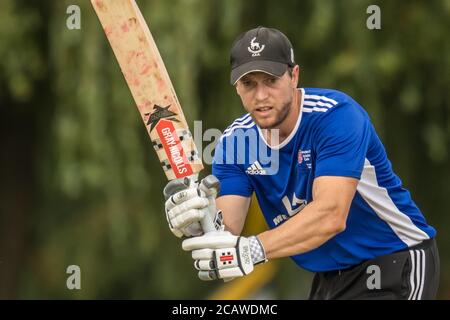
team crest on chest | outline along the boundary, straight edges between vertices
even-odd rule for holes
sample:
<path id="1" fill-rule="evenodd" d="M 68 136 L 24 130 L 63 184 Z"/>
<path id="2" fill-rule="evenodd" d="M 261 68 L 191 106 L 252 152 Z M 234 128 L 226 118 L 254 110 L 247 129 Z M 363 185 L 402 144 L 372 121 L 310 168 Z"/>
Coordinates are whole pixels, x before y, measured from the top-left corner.
<path id="1" fill-rule="evenodd" d="M 302 167 L 307 167 L 305 168 L 311 169 L 312 166 L 311 161 L 311 150 L 303 150 L 299 149 L 297 157 L 298 165 Z"/>
<path id="2" fill-rule="evenodd" d="M 298 152 L 298 164 L 301 164 L 303 161 L 302 151 L 300 149 Z"/>

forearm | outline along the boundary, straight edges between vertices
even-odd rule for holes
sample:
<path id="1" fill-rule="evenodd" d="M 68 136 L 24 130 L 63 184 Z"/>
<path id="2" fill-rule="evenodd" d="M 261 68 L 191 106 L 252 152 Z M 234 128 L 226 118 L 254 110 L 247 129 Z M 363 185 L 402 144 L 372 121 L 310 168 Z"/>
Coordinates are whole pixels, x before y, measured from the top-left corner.
<path id="1" fill-rule="evenodd" d="M 333 208 L 324 206 L 317 202 L 313 201 L 308 205 L 299 213 L 278 227 L 260 234 L 258 236 L 265 250 L 267 258 L 270 259 L 290 256 L 310 251 L 318 247 L 340 232 L 345 229 L 345 219 Z"/>
<path id="2" fill-rule="evenodd" d="M 223 222 L 225 226 L 225 229 L 235 235 L 240 235 L 242 231 L 250 204 L 250 198 L 240 196 L 232 195 L 226 195 L 216 199 L 216 205 L 218 209 L 222 211 L 223 217 Z"/>

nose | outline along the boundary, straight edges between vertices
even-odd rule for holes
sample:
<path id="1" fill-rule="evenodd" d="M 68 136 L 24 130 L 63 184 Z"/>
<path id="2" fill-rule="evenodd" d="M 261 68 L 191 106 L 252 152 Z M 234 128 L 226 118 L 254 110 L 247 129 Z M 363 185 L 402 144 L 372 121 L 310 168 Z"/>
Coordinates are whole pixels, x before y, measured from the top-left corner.
<path id="1" fill-rule="evenodd" d="M 255 96 L 255 98 L 257 102 L 266 100 L 268 97 L 268 91 L 266 87 L 263 84 L 259 84 L 256 89 Z"/>

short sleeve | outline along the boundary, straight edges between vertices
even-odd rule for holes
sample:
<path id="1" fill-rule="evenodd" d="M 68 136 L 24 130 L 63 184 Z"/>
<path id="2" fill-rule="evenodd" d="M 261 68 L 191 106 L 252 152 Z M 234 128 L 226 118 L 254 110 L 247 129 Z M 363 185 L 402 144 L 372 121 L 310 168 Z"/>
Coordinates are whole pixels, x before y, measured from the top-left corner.
<path id="1" fill-rule="evenodd" d="M 342 105 L 335 106 L 336 109 L 329 110 L 323 117 L 317 129 L 315 145 L 316 159 L 315 176 L 337 176 L 352 177 L 360 179 L 366 156 L 370 138 L 371 129 L 370 119 L 363 109 L 355 102 L 351 100 Z"/>
<path id="2" fill-rule="evenodd" d="M 229 152 L 234 152 L 232 148 L 226 148 L 226 143 L 228 139 L 223 139 L 217 144 L 212 165 L 212 174 L 218 178 L 220 182 L 220 191 L 219 196 L 228 195 L 238 195 L 246 197 L 250 197 L 254 190 L 247 176 L 241 167 L 232 160 L 237 158 L 234 156 L 226 156 L 231 154 Z"/>

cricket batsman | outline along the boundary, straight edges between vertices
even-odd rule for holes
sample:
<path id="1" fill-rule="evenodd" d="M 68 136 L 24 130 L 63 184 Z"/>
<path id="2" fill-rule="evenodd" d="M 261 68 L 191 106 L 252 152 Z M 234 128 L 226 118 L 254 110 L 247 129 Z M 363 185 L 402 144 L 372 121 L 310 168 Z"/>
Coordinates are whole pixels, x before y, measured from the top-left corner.
<path id="1" fill-rule="evenodd" d="M 247 114 L 237 119 L 225 130 L 216 147 L 211 176 L 204 178 L 197 187 L 174 192 L 172 180 L 165 189 L 167 217 L 171 231 L 177 236 L 184 238 L 182 249 L 191 252 L 200 280 L 231 279 L 245 276 L 253 271 L 254 266 L 272 259 L 289 257 L 300 267 L 315 273 L 309 299 L 434 299 L 438 288 L 439 278 L 439 256 L 435 239 L 436 230 L 426 222 L 424 216 L 393 170 L 384 148 L 366 111 L 351 97 L 337 90 L 298 87 L 300 70 L 295 61 L 294 51 L 288 38 L 276 29 L 260 27 L 247 31 L 236 39 L 231 50 L 231 82 L 240 98 Z M 240 236 L 254 192 L 269 227 L 268 231 L 249 237 Z M 217 232 L 204 232 L 200 223 L 208 214 L 216 224 Z M 377 282 L 368 278 L 374 275 L 380 276 Z"/>

